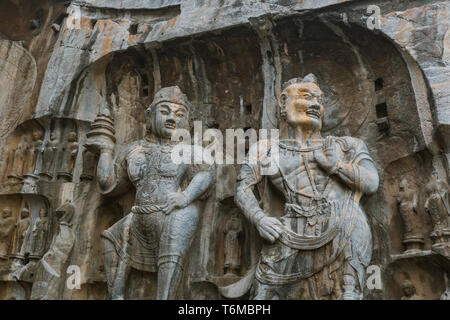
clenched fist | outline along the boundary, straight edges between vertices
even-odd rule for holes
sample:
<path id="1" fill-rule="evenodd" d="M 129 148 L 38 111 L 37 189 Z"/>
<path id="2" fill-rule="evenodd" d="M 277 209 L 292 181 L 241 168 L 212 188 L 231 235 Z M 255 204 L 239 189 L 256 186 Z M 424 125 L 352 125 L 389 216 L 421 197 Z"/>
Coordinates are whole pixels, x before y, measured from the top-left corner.
<path id="1" fill-rule="evenodd" d="M 281 222 L 277 219 L 272 217 L 263 217 L 258 223 L 256 227 L 261 237 L 267 240 L 271 243 L 274 243 L 280 236 L 283 231 Z"/>
<path id="2" fill-rule="evenodd" d="M 115 143 L 110 137 L 106 135 L 101 135 L 103 136 L 97 136 L 88 138 L 86 144 L 85 142 L 85 147 L 91 152 L 98 155 L 102 152 L 106 150 L 113 150 L 115 145 Z"/>

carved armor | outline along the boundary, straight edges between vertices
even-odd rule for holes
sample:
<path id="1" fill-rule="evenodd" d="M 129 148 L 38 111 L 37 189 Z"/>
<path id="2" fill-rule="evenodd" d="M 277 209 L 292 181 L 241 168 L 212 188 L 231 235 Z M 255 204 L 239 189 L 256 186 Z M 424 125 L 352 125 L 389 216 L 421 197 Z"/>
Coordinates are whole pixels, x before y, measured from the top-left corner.
<path id="1" fill-rule="evenodd" d="M 183 234 L 189 235 L 194 232 L 198 216 L 175 212 L 167 217 L 161 210 L 161 206 L 166 202 L 168 193 L 177 191 L 186 170 L 186 165 L 176 165 L 171 161 L 170 154 L 172 147 L 168 145 L 163 146 L 151 143 L 143 140 L 126 155 L 122 167 L 126 167 L 128 176 L 136 188 L 136 202 L 129 214 L 103 233 L 103 237 L 113 242 L 120 257 L 129 262 L 131 266 L 139 270 L 157 272 L 158 259 L 168 259 L 177 260 L 184 255 L 189 243 L 185 243 Z"/>

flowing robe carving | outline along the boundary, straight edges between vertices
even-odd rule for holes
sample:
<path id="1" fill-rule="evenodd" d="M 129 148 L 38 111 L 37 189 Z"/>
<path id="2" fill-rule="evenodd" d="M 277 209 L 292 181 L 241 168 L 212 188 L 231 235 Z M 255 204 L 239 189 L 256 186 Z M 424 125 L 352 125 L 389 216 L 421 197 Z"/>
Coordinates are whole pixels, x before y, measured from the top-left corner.
<path id="1" fill-rule="evenodd" d="M 36 221 L 32 232 L 31 255 L 34 257 L 41 257 L 44 253 L 49 227 L 50 222 L 48 216 L 44 217 L 39 217 Z"/>
<path id="2" fill-rule="evenodd" d="M 239 240 L 239 236 L 242 231 L 242 221 L 236 217 L 232 217 L 227 223 L 225 233 L 225 242 L 224 246 L 225 250 L 225 258 L 224 267 L 225 273 L 229 273 L 236 272 L 240 267 L 240 260 L 241 250 Z"/>
<path id="3" fill-rule="evenodd" d="M 30 226 L 31 222 L 31 221 L 30 217 L 20 219 L 17 223 L 17 227 L 12 242 L 13 246 L 11 252 L 16 255 L 20 255 L 21 254 L 21 250 L 26 238 L 27 232 Z"/>
<path id="4" fill-rule="evenodd" d="M 0 257 L 7 257 L 11 244 L 11 242 L 13 234 L 15 227 L 16 220 L 14 217 L 8 216 L 9 217 L 4 217 L 0 218 Z"/>

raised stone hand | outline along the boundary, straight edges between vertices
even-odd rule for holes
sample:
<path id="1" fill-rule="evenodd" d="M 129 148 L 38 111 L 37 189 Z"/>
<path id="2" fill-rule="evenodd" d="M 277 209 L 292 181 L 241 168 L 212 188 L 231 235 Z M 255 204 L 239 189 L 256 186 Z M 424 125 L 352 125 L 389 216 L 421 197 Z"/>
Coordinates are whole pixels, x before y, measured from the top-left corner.
<path id="1" fill-rule="evenodd" d="M 167 200 L 166 204 L 160 209 L 167 215 L 170 214 L 173 210 L 178 209 L 185 208 L 189 203 L 189 202 L 186 196 L 183 192 L 174 192 L 176 193 L 171 193 L 167 196 Z"/>
<path id="2" fill-rule="evenodd" d="M 104 152 L 110 152 L 114 149 L 115 145 L 115 137 L 114 122 L 110 115 L 99 114 L 91 125 L 91 130 L 87 134 L 87 141 L 84 146 L 90 151 L 95 154 L 100 154 Z"/>
<path id="3" fill-rule="evenodd" d="M 108 150 L 113 150 L 115 145 L 115 143 L 110 137 L 106 135 L 102 136 L 100 135 L 96 135 L 98 136 L 88 138 L 86 144 L 85 142 L 85 147 L 91 152 L 98 155 L 99 154 Z"/>
<path id="4" fill-rule="evenodd" d="M 330 174 L 334 174 L 338 170 L 340 162 L 338 158 L 336 146 L 335 141 L 329 137 L 326 141 L 325 148 L 314 151 L 314 157 L 318 164 L 325 170 Z"/>
<path id="5" fill-rule="evenodd" d="M 271 243 L 274 243 L 280 236 L 283 231 L 281 222 L 276 218 L 272 217 L 262 217 L 264 218 L 260 219 L 256 226 L 259 233 L 261 237 L 265 239 Z"/>

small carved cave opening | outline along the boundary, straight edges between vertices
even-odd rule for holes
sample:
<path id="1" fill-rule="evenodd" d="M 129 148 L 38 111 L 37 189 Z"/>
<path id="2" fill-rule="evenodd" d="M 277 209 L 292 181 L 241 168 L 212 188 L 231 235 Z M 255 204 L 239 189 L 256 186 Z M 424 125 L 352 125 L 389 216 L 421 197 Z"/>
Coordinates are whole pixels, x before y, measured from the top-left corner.
<path id="1" fill-rule="evenodd" d="M 383 78 L 377 78 L 374 83 L 375 87 L 375 91 L 379 91 L 383 89 Z"/>

